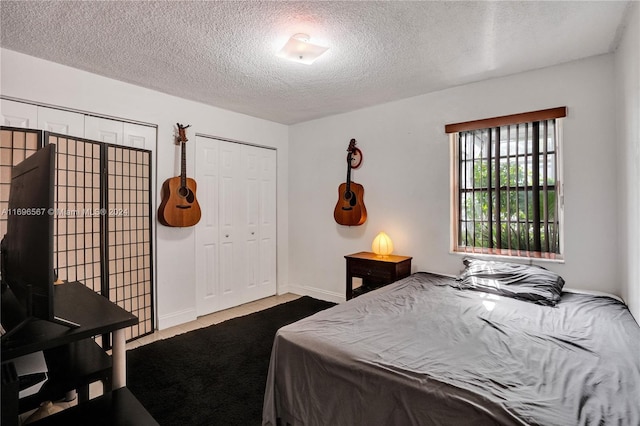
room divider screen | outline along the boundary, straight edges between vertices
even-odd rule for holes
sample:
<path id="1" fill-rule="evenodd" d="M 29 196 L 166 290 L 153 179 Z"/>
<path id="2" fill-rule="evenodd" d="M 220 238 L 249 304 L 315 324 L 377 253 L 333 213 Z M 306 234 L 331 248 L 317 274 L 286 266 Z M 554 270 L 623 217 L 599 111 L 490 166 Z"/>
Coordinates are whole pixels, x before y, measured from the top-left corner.
<path id="1" fill-rule="evenodd" d="M 115 145 L 53 133 L 3 127 L 0 148 L 0 210 L 7 207 L 11 167 L 47 143 L 56 143 L 56 167 L 54 259 L 59 279 L 81 282 L 138 317 L 140 323 L 126 330 L 127 341 L 154 331 L 152 259 L 151 194 L 151 151 Z M 6 233 L 6 216 L 0 218 L 0 234 Z M 109 342 L 103 342 L 103 346 L 108 346 Z"/>
<path id="2" fill-rule="evenodd" d="M 71 281 L 79 281 L 98 292 L 102 292 L 102 226 L 100 212 L 102 206 L 101 185 L 101 143 L 74 139 L 69 139 L 65 136 L 48 135 L 45 139 L 47 143 L 56 143 L 56 178 L 54 198 L 55 202 L 54 260 L 59 279 Z"/>
<path id="3" fill-rule="evenodd" d="M 18 164 L 33 153 L 42 146 L 42 132 L 35 130 L 16 129 L 7 127 L 1 127 L 0 134 L 0 239 L 6 234 L 7 214 L 12 167 Z"/>
<path id="4" fill-rule="evenodd" d="M 107 262 L 105 273 L 108 279 L 109 298 L 137 316 L 139 320 L 136 331 L 132 330 L 132 337 L 147 334 L 153 331 L 152 240 L 151 213 L 151 151 L 108 145 L 106 149 L 106 176 L 108 184 L 106 195 L 106 240 L 108 249 L 106 253 Z"/>

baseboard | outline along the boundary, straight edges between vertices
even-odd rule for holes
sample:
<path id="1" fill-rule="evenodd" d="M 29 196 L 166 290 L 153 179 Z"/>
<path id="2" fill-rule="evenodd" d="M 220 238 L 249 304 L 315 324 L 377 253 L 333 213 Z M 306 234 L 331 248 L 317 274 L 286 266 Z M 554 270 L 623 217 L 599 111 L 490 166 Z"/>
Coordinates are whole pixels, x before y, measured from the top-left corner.
<path id="1" fill-rule="evenodd" d="M 292 292 L 289 285 L 278 285 L 277 288 L 276 294 L 279 295 L 281 295 Z"/>
<path id="2" fill-rule="evenodd" d="M 305 296 L 309 296 L 314 298 L 331 302 L 336 303 L 341 303 L 345 302 L 346 298 L 345 294 L 333 292 L 322 289 L 306 286 L 301 285 L 289 284 L 286 288 L 287 292 Z"/>
<path id="3" fill-rule="evenodd" d="M 337 293 L 312 287 L 297 285 L 293 285 L 289 284 L 289 285 L 279 287 L 277 291 L 278 294 L 292 293 L 305 296 L 309 296 L 318 299 L 336 303 L 341 303 L 345 302 L 345 295 L 341 293 Z M 162 330 L 189 322 L 197 319 L 197 314 L 195 309 L 186 309 L 184 310 L 171 313 L 167 315 L 159 316 L 158 319 L 157 329 Z"/>
<path id="4" fill-rule="evenodd" d="M 166 315 L 158 317 L 158 330 L 163 330 L 168 328 L 186 323 L 197 319 L 197 315 L 195 309 L 185 309 L 185 310 L 176 312 Z"/>

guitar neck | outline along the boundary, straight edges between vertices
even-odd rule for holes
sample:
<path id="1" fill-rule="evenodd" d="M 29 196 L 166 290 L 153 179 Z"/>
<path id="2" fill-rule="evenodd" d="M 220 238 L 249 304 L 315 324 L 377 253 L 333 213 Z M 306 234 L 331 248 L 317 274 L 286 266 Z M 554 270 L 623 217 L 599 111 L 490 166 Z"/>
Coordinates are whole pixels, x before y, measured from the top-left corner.
<path id="1" fill-rule="evenodd" d="M 348 165 L 347 169 L 346 188 L 346 192 L 348 193 L 350 192 L 351 174 L 351 166 L 352 154 L 350 150 L 347 159 L 347 165 Z"/>
<path id="2" fill-rule="evenodd" d="M 181 180 L 181 187 L 184 188 L 186 187 L 186 146 L 185 142 L 181 141 L 181 172 L 180 176 Z"/>

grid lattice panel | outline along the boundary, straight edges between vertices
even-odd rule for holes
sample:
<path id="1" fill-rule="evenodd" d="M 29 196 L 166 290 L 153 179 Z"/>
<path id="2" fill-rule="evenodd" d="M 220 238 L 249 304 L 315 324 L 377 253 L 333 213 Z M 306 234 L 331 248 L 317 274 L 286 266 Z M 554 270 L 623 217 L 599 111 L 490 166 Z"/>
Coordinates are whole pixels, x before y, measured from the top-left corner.
<path id="1" fill-rule="evenodd" d="M 0 132 L 0 239 L 5 235 L 6 231 L 8 211 L 7 213 L 11 179 L 11 171 L 13 166 L 18 164 L 26 158 L 36 152 L 40 145 L 40 132 L 36 132 L 19 129 L 9 129 L 3 128 Z"/>
<path id="2" fill-rule="evenodd" d="M 104 293 L 103 288 L 107 286 L 109 299 L 138 317 L 139 324 L 126 330 L 127 341 L 153 332 L 153 322 L 151 212 L 150 194 L 151 190 L 151 152 L 132 148 L 112 146 L 99 142 L 46 133 L 47 143 L 56 143 L 55 208 L 54 263 L 60 279 L 71 281 L 80 281 L 97 292 Z M 36 151 L 42 144 L 42 131 L 2 127 L 1 131 L 0 150 L 0 213 L 6 213 L 8 201 L 12 167 Z M 6 233 L 7 214 L 1 214 L 0 219 L 0 238 Z M 108 170 L 107 175 L 101 176 L 103 158 L 110 158 L 106 163 Z"/>
<path id="3" fill-rule="evenodd" d="M 108 212 L 107 237 L 109 242 L 108 255 L 109 285 L 110 299 L 139 318 L 139 324 L 126 330 L 127 339 L 153 332 L 152 291 L 151 262 L 152 258 L 150 196 L 151 153 L 119 146 L 108 146 L 107 151 Z"/>
<path id="4" fill-rule="evenodd" d="M 79 281 L 97 292 L 101 292 L 101 230 L 100 151 L 100 143 L 53 135 L 49 135 L 48 142 L 56 144 L 56 186 L 54 195 L 56 220 L 55 219 L 54 260 L 60 280 Z"/>

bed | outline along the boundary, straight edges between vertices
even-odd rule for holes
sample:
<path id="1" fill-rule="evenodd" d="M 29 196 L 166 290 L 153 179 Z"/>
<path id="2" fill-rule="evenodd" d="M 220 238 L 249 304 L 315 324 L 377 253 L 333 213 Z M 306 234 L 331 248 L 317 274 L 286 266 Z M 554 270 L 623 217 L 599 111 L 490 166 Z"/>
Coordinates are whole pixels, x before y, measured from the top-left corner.
<path id="1" fill-rule="evenodd" d="M 625 305 L 612 297 L 558 291 L 554 304 L 529 299 L 531 288 L 524 297 L 482 288 L 465 288 L 459 279 L 420 272 L 390 285 L 281 328 L 274 339 L 263 408 L 263 426 L 288 425 L 505 425 L 640 425 L 640 329 Z"/>

